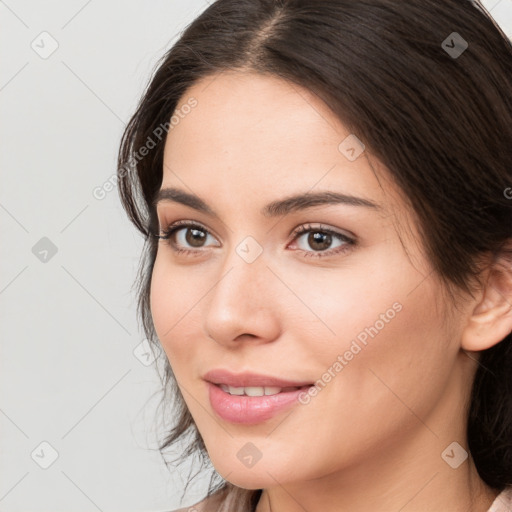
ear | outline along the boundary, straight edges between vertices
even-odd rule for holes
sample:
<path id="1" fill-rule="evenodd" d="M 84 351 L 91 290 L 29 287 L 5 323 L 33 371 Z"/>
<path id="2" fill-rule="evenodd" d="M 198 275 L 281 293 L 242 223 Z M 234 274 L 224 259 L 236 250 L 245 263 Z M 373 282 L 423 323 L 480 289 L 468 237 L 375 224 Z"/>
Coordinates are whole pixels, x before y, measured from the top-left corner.
<path id="1" fill-rule="evenodd" d="M 512 332 L 512 261 L 510 254 L 502 253 L 500 257 L 495 258 L 485 274 L 486 277 L 479 302 L 474 308 L 462 335 L 461 344 L 462 348 L 469 351 L 480 351 L 485 350 L 497 344 Z"/>

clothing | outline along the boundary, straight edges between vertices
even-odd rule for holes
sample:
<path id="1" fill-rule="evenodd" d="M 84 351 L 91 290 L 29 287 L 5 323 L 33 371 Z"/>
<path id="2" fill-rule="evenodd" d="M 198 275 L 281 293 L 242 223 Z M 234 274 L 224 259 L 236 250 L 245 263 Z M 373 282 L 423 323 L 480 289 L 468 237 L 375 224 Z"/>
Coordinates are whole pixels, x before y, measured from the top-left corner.
<path id="1" fill-rule="evenodd" d="M 487 512 L 512 512 L 512 486 L 507 488 L 498 495 Z"/>
<path id="2" fill-rule="evenodd" d="M 491 505 L 487 512 L 512 512 L 512 486 L 511 486 L 504 489 L 495 499 Z M 192 507 L 188 507 L 173 511 L 174 512 L 200 512 L 209 510 L 213 509 L 208 509 L 202 508 L 205 506 L 204 502 L 201 502 Z M 227 504 L 225 503 L 222 509 L 217 508 L 218 504 L 213 507 L 216 511 L 224 510 Z"/>

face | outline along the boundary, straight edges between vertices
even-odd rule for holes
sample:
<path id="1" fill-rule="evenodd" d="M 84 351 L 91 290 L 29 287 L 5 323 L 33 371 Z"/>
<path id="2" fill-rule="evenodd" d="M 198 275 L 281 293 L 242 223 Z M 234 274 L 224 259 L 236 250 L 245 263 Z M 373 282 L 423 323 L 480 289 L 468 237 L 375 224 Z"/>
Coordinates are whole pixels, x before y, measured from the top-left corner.
<path id="1" fill-rule="evenodd" d="M 201 434 L 215 468 L 226 479 L 244 488 L 263 488 L 280 483 L 310 480 L 383 458 L 409 437 L 433 437 L 421 418 L 431 418 L 430 426 L 443 433 L 440 406 L 449 411 L 458 385 L 453 368 L 459 353 L 460 320 L 441 313 L 448 310 L 440 284 L 422 250 L 413 213 L 381 164 L 364 151 L 350 133 L 316 96 L 284 81 L 251 73 L 225 72 L 197 83 L 187 91 L 177 109 L 183 114 L 170 131 L 165 144 L 163 180 L 157 211 L 161 233 L 172 231 L 159 244 L 151 284 L 151 309 L 155 328 L 191 414 Z M 263 396 L 236 396 L 205 380 L 206 373 L 220 369 L 231 373 L 249 395 L 261 394 L 260 388 L 273 377 L 306 387 Z M 197 196 L 207 207 L 185 200 L 187 194 Z M 237 378 L 249 372 L 263 377 L 244 381 Z M 302 200 L 282 201 L 305 194 Z M 182 107 L 194 100 L 194 109 Z M 182 193 L 161 192 L 172 188 Z"/>

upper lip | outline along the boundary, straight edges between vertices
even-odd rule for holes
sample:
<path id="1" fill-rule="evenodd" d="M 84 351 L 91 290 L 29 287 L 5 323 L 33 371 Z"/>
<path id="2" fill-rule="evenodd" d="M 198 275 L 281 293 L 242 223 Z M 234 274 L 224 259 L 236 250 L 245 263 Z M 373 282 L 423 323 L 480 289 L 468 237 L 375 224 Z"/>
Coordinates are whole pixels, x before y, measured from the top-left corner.
<path id="1" fill-rule="evenodd" d="M 203 379 L 214 384 L 223 384 L 234 387 L 278 387 L 282 388 L 291 387 L 299 387 L 308 386 L 312 384 L 311 382 L 303 381 L 291 381 L 279 378 L 256 373 L 246 372 L 236 374 L 226 370 L 220 369 L 215 369 L 206 373 L 203 377 Z"/>

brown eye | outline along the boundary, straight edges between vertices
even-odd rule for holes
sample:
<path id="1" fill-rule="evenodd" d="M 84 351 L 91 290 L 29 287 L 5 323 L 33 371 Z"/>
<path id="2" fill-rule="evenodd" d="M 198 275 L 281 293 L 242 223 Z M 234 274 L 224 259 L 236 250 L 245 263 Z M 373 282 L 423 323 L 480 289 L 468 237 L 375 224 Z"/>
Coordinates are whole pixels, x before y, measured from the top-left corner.
<path id="1" fill-rule="evenodd" d="M 329 249 L 332 242 L 332 237 L 329 233 L 316 232 L 310 232 L 310 233 L 307 239 L 307 242 L 312 249 L 322 251 L 320 250 L 325 250 Z"/>
<path id="2" fill-rule="evenodd" d="M 191 245 L 193 247 L 201 247 L 207 237 L 206 233 L 202 230 L 191 228 L 183 228 L 180 230 L 175 231 L 178 232 L 184 230 L 186 234 L 185 239 L 186 243 Z"/>
<path id="3" fill-rule="evenodd" d="M 299 249 L 311 252 L 311 250 L 318 252 L 319 251 L 325 251 L 337 248 L 344 245 L 350 244 L 352 240 L 341 234 L 333 233 L 324 230 L 316 229 L 308 229 L 297 236 L 298 244 Z M 336 246 L 332 244 L 337 243 Z"/>
<path id="4" fill-rule="evenodd" d="M 316 226 L 306 225 L 300 227 L 294 234 L 296 242 L 294 243 L 300 251 L 304 253 L 304 256 L 317 256 L 315 257 L 331 256 L 346 251 L 355 245 L 356 241 L 349 236 L 321 226 Z"/>
<path id="5" fill-rule="evenodd" d="M 178 252 L 186 251 L 190 250 L 192 252 L 196 249 L 201 249 L 208 246 L 206 243 L 209 237 L 215 241 L 215 238 L 207 229 L 198 224 L 185 221 L 175 223 L 165 230 L 159 238 L 166 241 L 170 245 L 172 249 Z M 221 244 L 212 244 L 218 246 Z"/>

